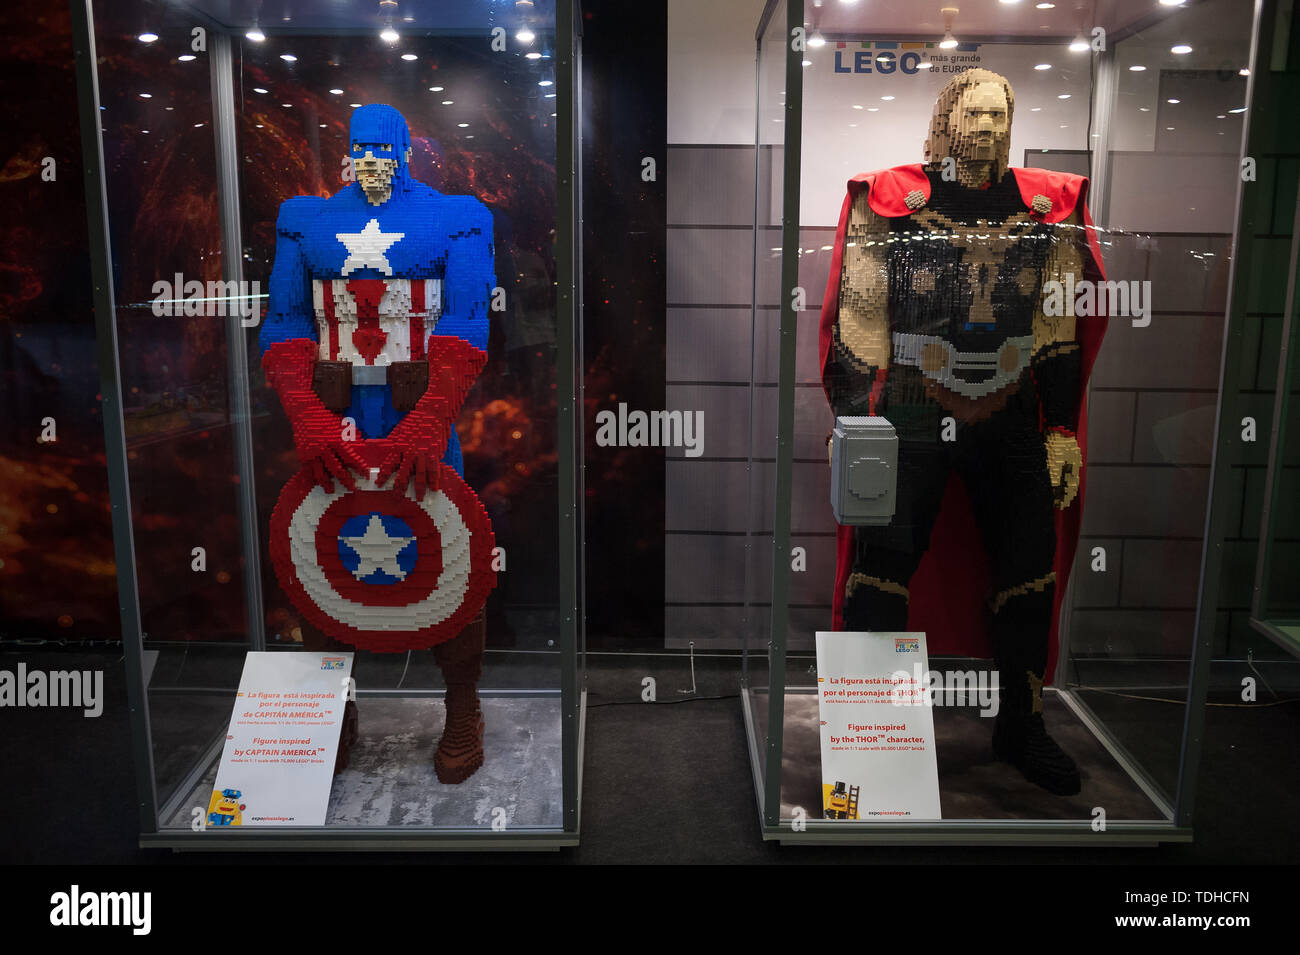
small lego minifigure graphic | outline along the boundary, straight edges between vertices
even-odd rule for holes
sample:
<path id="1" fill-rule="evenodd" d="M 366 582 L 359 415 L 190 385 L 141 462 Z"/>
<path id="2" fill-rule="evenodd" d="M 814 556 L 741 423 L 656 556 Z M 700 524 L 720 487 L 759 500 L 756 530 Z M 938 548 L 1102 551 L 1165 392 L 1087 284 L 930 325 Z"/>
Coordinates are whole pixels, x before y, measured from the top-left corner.
<path id="1" fill-rule="evenodd" d="M 401 113 L 387 105 L 367 105 L 352 112 L 349 150 L 356 180 L 328 199 L 298 195 L 280 206 L 268 310 L 260 335 L 265 374 L 290 419 L 301 469 L 284 489 L 271 519 L 270 551 L 278 579 L 306 621 L 332 639 L 379 653 L 431 648 L 446 681 L 446 725 L 433 762 L 443 783 L 461 783 L 483 764 L 483 724 L 477 691 L 485 642 L 483 607 L 494 584 L 492 527 L 484 506 L 464 481 L 455 418 L 486 358 L 489 298 L 494 284 L 492 215 L 475 197 L 444 195 L 410 177 L 410 133 Z M 343 767 L 357 732 L 356 703 L 348 701 L 336 770 Z"/>
<path id="2" fill-rule="evenodd" d="M 242 825 L 242 812 L 248 807 L 240 801 L 243 793 L 239 790 L 228 788 L 220 791 L 214 790 L 211 797 L 207 817 L 207 825 L 220 827 L 237 826 Z"/>
<path id="3" fill-rule="evenodd" d="M 925 162 L 856 176 L 844 204 L 822 313 L 820 342 L 824 388 L 837 418 L 884 417 L 898 434 L 894 515 L 884 526 L 839 526 L 833 621 L 836 630 L 909 631 L 909 606 L 945 603 L 973 577 L 972 562 L 987 559 L 991 588 L 981 619 L 1000 673 L 1002 700 L 992 736 L 995 755 L 1017 766 L 1029 780 L 1059 795 L 1080 792 L 1079 770 L 1044 729 L 1042 697 L 1063 589 L 1077 541 L 1085 448 L 1083 394 L 1105 321 L 1044 310 L 1044 283 L 1101 276 L 1101 257 L 1086 206 L 1087 179 L 1042 169 L 1011 168 L 1008 161 L 1014 94 L 1005 77 L 975 68 L 952 78 L 939 94 L 926 141 Z M 943 520 L 946 499 L 970 502 L 966 521 Z M 939 571 L 914 584 L 922 559 L 934 550 Z M 965 495 L 945 493 L 954 479 Z"/>
<path id="4" fill-rule="evenodd" d="M 823 814 L 826 819 L 858 819 L 858 811 L 860 786 L 848 786 L 844 781 L 836 781 L 833 787 L 827 783 L 823 783 L 823 793 L 824 797 Z"/>

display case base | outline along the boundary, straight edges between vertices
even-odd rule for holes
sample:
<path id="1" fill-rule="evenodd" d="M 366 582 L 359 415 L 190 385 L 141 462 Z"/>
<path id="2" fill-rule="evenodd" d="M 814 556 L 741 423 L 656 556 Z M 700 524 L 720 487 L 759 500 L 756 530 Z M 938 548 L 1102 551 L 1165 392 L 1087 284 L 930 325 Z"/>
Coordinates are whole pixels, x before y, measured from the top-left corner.
<path id="1" fill-rule="evenodd" d="M 1165 800 L 1103 739 L 1085 708 L 1061 693 L 1050 692 L 1044 697 L 1048 728 L 1080 765 L 1084 790 L 1074 797 L 1054 796 L 1026 781 L 1012 766 L 995 761 L 991 749 L 991 723 L 969 709 L 934 707 L 943 819 L 918 823 L 821 819 L 818 700 L 812 688 L 790 689 L 785 694 L 780 824 L 773 824 L 763 813 L 764 783 L 763 756 L 769 699 L 765 689 L 745 688 L 742 699 L 764 840 L 795 844 L 982 845 L 1064 845 L 1101 844 L 1138 846 L 1191 841 L 1192 829 L 1175 825 Z M 1094 829 L 1096 806 L 1106 809 L 1105 829 Z"/>

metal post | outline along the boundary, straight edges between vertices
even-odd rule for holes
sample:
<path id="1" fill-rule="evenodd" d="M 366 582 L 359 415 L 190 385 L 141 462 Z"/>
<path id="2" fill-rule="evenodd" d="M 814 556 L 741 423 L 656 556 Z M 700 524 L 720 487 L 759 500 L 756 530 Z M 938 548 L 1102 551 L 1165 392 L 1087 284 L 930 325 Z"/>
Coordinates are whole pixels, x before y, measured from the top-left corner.
<path id="1" fill-rule="evenodd" d="M 1239 243 L 1230 265 L 1229 292 L 1224 325 L 1224 343 L 1219 376 L 1219 402 L 1216 417 L 1197 608 L 1175 804 L 1175 823 L 1182 828 L 1192 826 L 1194 801 L 1204 735 L 1205 709 L 1216 621 L 1224 536 L 1236 512 L 1221 499 L 1227 494 L 1227 479 L 1232 453 L 1240 444 L 1237 390 L 1229 385 L 1240 363 L 1243 334 L 1240 322 L 1233 322 L 1234 309 L 1245 300 L 1249 279 L 1248 270 L 1242 268 L 1242 234 L 1254 234 L 1254 211 L 1245 205 L 1245 184 L 1239 176 L 1236 189 L 1238 220 L 1235 234 Z M 1257 69 L 1262 0 L 1255 0 L 1250 55 L 1251 72 L 1245 102 L 1252 104 Z M 1241 147 L 1244 155 L 1249 148 L 1252 117 L 1248 108 L 1243 125 Z"/>
<path id="2" fill-rule="evenodd" d="M 143 634 L 138 598 L 126 440 L 124 428 L 111 265 L 112 261 L 101 129 L 101 114 L 91 0 L 71 0 L 72 36 L 78 93 L 82 150 L 100 388 L 119 601 L 121 636 L 125 659 L 128 704 L 141 830 L 149 834 L 157 831 L 157 800 L 143 659 Z"/>
<path id="3" fill-rule="evenodd" d="M 557 285 L 557 479 L 559 490 L 558 552 L 559 574 L 559 630 L 562 725 L 562 794 L 565 832 L 578 831 L 579 782 L 578 751 L 580 720 L 576 665 L 577 631 L 576 450 L 575 395 L 576 290 L 578 285 L 575 232 L 579 214 L 575 156 L 576 60 L 576 0 L 561 0 L 556 7 L 557 54 L 556 75 L 557 101 L 556 119 L 557 219 L 556 265 Z"/>
<path id="4" fill-rule="evenodd" d="M 261 580 L 259 519 L 256 502 L 249 371 L 245 331 L 240 314 L 226 314 L 228 384 L 231 432 L 236 471 L 240 478 L 238 493 L 244 590 L 250 650 L 266 650 Z M 219 216 L 221 225 L 223 278 L 241 290 L 239 302 L 243 303 L 243 251 L 240 209 L 232 46 L 230 34 L 210 33 L 210 66 Z M 249 302 L 260 314 L 261 302 Z M 227 302 L 227 313 L 236 312 L 231 302 Z"/>
<path id="5" fill-rule="evenodd" d="M 782 259 L 776 464 L 772 572 L 768 736 L 767 740 L 764 817 L 765 825 L 776 828 L 780 824 L 786 645 L 788 628 L 789 566 L 793 465 L 794 406 L 797 312 L 794 307 L 794 291 L 799 281 L 800 185 L 803 51 L 794 49 L 794 37 L 804 29 L 804 0 L 789 0 L 785 35 L 786 81 L 782 222 Z"/>

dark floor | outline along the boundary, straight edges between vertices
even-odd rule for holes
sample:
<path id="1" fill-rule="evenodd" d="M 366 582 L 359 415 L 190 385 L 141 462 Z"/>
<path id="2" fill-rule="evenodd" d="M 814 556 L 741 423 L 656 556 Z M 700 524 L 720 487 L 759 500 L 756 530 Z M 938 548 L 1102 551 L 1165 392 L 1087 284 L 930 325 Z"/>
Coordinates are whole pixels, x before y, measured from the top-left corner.
<path id="1" fill-rule="evenodd" d="M 343 861 L 423 862 L 646 863 L 1018 863 L 1227 864 L 1294 863 L 1300 859 L 1300 816 L 1295 812 L 1300 766 L 1294 758 L 1300 727 L 1300 705 L 1211 706 L 1199 781 L 1194 843 L 1153 848 L 961 848 L 781 846 L 761 840 L 738 688 L 738 660 L 698 660 L 698 696 L 723 699 L 691 699 L 676 691 L 692 684 L 682 657 L 629 655 L 590 658 L 581 847 L 552 854 L 397 854 L 344 856 Z M 0 652 L 0 668 L 12 670 L 21 659 L 31 669 L 104 669 L 106 701 L 102 717 L 88 720 L 75 710 L 3 708 L 0 755 L 10 803 L 0 818 L 0 861 L 38 863 L 218 863 L 239 861 L 237 854 L 175 853 L 137 848 L 134 787 L 120 652 L 106 651 Z M 640 703 L 641 680 L 656 677 L 659 703 Z M 310 854 L 259 855 L 261 862 L 319 860 Z"/>

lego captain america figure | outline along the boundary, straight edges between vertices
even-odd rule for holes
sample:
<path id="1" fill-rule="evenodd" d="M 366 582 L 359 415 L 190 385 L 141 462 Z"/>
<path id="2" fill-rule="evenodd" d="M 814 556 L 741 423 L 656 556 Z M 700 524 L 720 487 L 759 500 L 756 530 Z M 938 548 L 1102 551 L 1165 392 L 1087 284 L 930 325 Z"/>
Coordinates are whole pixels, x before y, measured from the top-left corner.
<path id="1" fill-rule="evenodd" d="M 404 117 L 389 105 L 367 105 L 353 111 L 348 145 L 355 180 L 332 197 L 297 196 L 282 203 L 276 225 L 276 250 L 260 343 L 268 382 L 277 392 L 293 429 L 300 470 L 286 486 L 272 515 L 270 550 L 277 577 L 304 619 L 304 645 L 328 646 L 332 640 L 382 653 L 431 648 L 447 683 L 446 724 L 433 763 L 443 783 L 461 783 L 483 764 L 483 723 L 477 693 L 485 641 L 484 604 L 493 584 L 491 523 L 479 499 L 465 483 L 454 418 L 486 360 L 488 305 L 494 283 L 492 213 L 473 196 L 445 196 L 410 176 L 411 139 Z M 336 768 L 344 767 L 358 728 L 355 703 L 348 704 Z"/>

